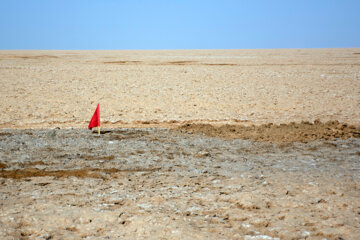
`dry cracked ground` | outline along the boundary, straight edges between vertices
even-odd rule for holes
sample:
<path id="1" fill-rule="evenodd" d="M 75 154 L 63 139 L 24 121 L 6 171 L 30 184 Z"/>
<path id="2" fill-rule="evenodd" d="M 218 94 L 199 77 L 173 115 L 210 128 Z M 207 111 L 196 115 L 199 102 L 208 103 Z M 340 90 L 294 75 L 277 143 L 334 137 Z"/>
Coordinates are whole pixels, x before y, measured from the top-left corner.
<path id="1" fill-rule="evenodd" d="M 360 137 L 320 139 L 304 142 L 289 141 L 274 142 L 215 137 L 193 131 L 184 131 L 190 126 L 180 129 L 162 129 L 158 128 L 136 129 L 105 129 L 100 136 L 85 129 L 60 129 L 26 130 L 4 129 L 0 130 L 0 239 L 248 239 L 355 239 L 360 239 Z"/>

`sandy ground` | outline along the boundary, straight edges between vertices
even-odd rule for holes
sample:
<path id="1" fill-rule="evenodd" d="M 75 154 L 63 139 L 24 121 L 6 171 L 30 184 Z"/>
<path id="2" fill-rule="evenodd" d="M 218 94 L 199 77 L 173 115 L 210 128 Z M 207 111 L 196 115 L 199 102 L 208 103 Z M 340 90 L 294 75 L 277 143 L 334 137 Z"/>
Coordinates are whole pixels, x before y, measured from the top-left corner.
<path id="1" fill-rule="evenodd" d="M 0 93 L 2 98 L 7 100 L 0 103 L 1 112 L 0 127 L 36 128 L 49 127 L 82 127 L 86 126 L 97 104 L 101 103 L 101 117 L 104 125 L 109 127 L 138 125 L 142 123 L 164 125 L 168 122 L 201 121 L 213 121 L 251 123 L 287 123 L 293 121 L 336 120 L 352 124 L 360 124 L 360 49 L 296 49 L 292 50 L 252 50 L 146 51 L 0 51 Z"/>
<path id="2" fill-rule="evenodd" d="M 360 49 L 296 49 L 290 50 L 116 51 L 0 51 L 0 163 L 0 239 L 234 239 L 257 240 L 294 239 L 360 239 Z M 101 105 L 102 132 L 100 136 L 86 129 L 97 103 Z"/>

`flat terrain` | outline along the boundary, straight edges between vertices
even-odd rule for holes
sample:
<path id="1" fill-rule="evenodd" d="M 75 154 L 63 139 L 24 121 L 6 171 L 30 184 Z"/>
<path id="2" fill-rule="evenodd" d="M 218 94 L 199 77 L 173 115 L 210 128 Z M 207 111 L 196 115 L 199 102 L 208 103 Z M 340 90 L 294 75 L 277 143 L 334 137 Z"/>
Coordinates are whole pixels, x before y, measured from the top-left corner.
<path id="1" fill-rule="evenodd" d="M 0 132 L 0 156 L 3 165 L 0 174 L 0 239 L 97 239 L 287 239 L 360 239 L 360 138 L 352 138 L 345 140 L 319 140 L 306 143 L 271 143 L 237 139 L 229 140 L 165 129 L 107 129 L 100 137 L 86 130 L 8 130 Z"/>
<path id="2" fill-rule="evenodd" d="M 359 240 L 360 234 L 360 49 L 237 50 L 121 51 L 0 51 L 0 220 L 0 239 L 235 239 L 258 240 L 293 239 L 314 239 Z M 101 135 L 86 129 L 98 102 L 100 105 L 102 128 Z"/>
<path id="3" fill-rule="evenodd" d="M 172 123 L 189 121 L 212 122 L 239 122 L 244 124 L 277 123 L 287 123 L 293 121 L 336 120 L 352 124 L 360 124 L 360 49 L 343 49 L 243 50 L 227 50 L 131 51 L 0 51 L 0 93 L 3 100 L 0 104 L 1 113 L 0 127 L 22 128 L 65 127 L 85 127 L 99 102 L 101 106 L 101 116 L 104 126 L 114 127 L 121 126 L 136 126 L 150 124 L 166 126 L 168 122 Z"/>

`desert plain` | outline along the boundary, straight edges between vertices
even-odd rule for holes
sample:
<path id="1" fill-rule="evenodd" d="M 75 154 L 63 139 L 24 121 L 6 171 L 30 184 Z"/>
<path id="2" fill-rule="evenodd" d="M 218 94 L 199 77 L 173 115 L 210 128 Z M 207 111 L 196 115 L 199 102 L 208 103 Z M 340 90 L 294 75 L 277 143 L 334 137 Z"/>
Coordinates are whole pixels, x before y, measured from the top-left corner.
<path id="1" fill-rule="evenodd" d="M 274 239 L 360 239 L 360 48 L 345 49 L 208 50 L 78 51 L 0 51 L 0 210 L 0 239 Z M 98 102 L 100 106 L 102 129 L 100 136 L 86 128 Z"/>

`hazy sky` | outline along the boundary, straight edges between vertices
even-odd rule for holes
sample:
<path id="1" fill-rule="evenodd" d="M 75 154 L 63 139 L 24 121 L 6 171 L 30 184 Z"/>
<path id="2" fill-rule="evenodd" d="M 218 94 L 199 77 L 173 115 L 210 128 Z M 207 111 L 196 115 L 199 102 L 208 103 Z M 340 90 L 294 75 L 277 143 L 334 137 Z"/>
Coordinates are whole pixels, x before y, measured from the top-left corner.
<path id="1" fill-rule="evenodd" d="M 317 48 L 340 47 L 360 47 L 360 0 L 250 0 L 246 1 L 238 0 L 171 0 L 165 1 L 147 0 L 117 0 L 0 0 L 0 49 L 227 49 L 282 48 Z"/>

